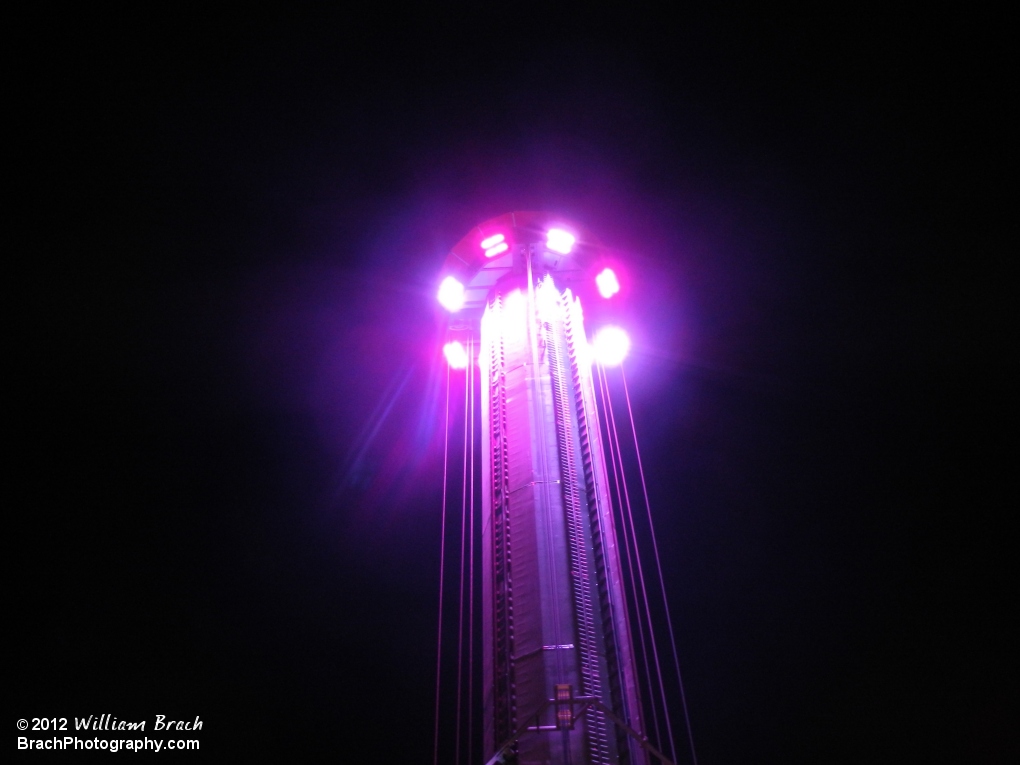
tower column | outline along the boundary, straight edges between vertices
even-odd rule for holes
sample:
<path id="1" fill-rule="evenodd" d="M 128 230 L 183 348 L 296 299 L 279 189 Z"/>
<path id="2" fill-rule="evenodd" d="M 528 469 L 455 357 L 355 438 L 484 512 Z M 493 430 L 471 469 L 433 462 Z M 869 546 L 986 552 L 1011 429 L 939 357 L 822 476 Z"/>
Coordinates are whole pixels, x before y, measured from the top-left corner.
<path id="1" fill-rule="evenodd" d="M 556 685 L 571 685 L 575 696 L 597 698 L 634 729 L 642 729 L 627 621 L 589 358 L 580 305 L 569 291 L 559 292 L 548 276 L 532 281 L 531 267 L 508 272 L 489 292 L 481 322 L 481 387 L 483 439 L 483 538 L 484 744 L 487 758 L 507 739 L 529 727 L 554 725 L 551 709 L 537 718 Z M 590 708 L 563 735 L 540 731 L 520 736 L 516 750 L 519 765 L 594 765 L 614 763 L 646 765 L 646 756 L 601 712 Z"/>

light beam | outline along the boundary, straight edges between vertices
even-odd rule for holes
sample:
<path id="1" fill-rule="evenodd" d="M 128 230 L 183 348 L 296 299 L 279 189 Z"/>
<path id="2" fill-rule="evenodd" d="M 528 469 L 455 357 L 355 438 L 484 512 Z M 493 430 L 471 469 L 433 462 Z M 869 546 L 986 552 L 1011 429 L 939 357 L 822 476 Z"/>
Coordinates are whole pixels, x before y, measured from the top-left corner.
<path id="1" fill-rule="evenodd" d="M 599 330 L 594 337 L 593 348 L 596 360 L 604 366 L 611 367 L 620 365 L 627 355 L 630 347 L 630 340 L 625 331 L 618 327 L 608 326 Z"/>
<path id="2" fill-rule="evenodd" d="M 450 367 L 457 370 L 464 369 L 468 366 L 468 356 L 466 350 L 460 342 L 455 341 L 444 344 L 443 353 Z"/>
<path id="3" fill-rule="evenodd" d="M 618 293 L 620 289 L 620 284 L 614 271 L 607 267 L 596 276 L 596 282 L 599 292 L 602 297 L 607 299 Z"/>
<path id="4" fill-rule="evenodd" d="M 572 234 L 561 229 L 554 228 L 548 230 L 546 248 L 562 254 L 569 254 L 571 251 L 576 239 Z"/>
<path id="5" fill-rule="evenodd" d="M 442 306 L 452 313 L 459 311 L 463 306 L 465 301 L 464 286 L 462 283 L 452 276 L 447 276 L 441 283 L 436 297 Z"/>

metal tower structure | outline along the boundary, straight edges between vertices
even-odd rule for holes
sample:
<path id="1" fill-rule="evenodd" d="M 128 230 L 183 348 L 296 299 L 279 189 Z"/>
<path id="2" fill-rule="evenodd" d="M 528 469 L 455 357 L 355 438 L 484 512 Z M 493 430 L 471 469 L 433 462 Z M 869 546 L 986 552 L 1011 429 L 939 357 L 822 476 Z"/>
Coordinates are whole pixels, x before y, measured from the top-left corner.
<path id="1" fill-rule="evenodd" d="M 593 380 L 593 364 L 578 293 L 585 293 L 601 263 L 600 245 L 582 228 L 545 213 L 511 213 L 484 222 L 460 241 L 446 259 L 439 299 L 451 313 L 449 327 L 476 348 L 480 374 L 482 437 L 482 546 L 483 744 L 486 761 L 526 765 L 649 765 L 649 752 L 665 760 L 645 739 L 632 643 Z"/>

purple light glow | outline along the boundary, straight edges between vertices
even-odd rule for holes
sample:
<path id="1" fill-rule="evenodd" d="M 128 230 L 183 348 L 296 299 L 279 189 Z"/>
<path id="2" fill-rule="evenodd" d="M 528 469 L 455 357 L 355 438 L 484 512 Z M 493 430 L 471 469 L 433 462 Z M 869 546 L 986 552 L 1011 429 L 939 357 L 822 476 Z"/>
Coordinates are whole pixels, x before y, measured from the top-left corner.
<path id="1" fill-rule="evenodd" d="M 468 356 L 466 350 L 460 342 L 455 341 L 444 344 L 443 353 L 450 367 L 458 370 L 467 368 L 468 363 Z"/>
<path id="2" fill-rule="evenodd" d="M 614 271 L 610 268 L 606 268 L 596 276 L 596 283 L 601 296 L 608 299 L 620 291 L 620 286 L 619 282 Z"/>
<path id="3" fill-rule="evenodd" d="M 482 240 L 480 247 L 484 250 L 488 250 L 496 245 L 505 241 L 505 238 L 503 234 L 495 234 Z"/>
<path id="4" fill-rule="evenodd" d="M 569 254 L 576 240 L 573 235 L 561 229 L 548 229 L 547 236 L 547 248 L 556 252 L 563 254 Z"/>
<path id="5" fill-rule="evenodd" d="M 486 257 L 491 258 L 507 250 L 509 245 L 505 242 L 500 242 L 485 250 Z"/>
<path id="6" fill-rule="evenodd" d="M 629 352 L 630 344 L 628 334 L 618 327 L 610 326 L 598 331 L 594 337 L 593 348 L 596 360 L 604 366 L 610 367 L 620 365 Z"/>
<path id="7" fill-rule="evenodd" d="M 464 290 L 464 285 L 452 276 L 448 276 L 442 281 L 437 294 L 437 298 L 442 306 L 452 313 L 458 311 L 463 307 L 465 299 Z"/>

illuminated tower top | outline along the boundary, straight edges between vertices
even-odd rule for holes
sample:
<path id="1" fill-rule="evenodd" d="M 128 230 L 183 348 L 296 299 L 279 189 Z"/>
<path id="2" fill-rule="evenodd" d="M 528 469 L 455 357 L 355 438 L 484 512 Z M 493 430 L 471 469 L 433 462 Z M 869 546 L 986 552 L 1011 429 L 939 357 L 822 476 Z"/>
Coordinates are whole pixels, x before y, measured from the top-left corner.
<path id="1" fill-rule="evenodd" d="M 525 765 L 644 765 L 648 760 L 617 537 L 593 378 L 593 360 L 579 298 L 612 298 L 621 287 L 598 242 L 583 227 L 547 213 L 519 212 L 496 217 L 476 227 L 453 248 L 445 263 L 437 298 L 450 314 L 450 329 L 468 335 L 468 353 L 446 353 L 452 365 L 479 360 L 482 438 L 482 473 L 483 729 L 486 758 Z"/>
<path id="2" fill-rule="evenodd" d="M 439 301 L 451 314 L 451 327 L 477 326 L 493 287 L 508 274 L 526 275 L 529 267 L 535 280 L 548 273 L 554 274 L 557 287 L 570 289 L 583 298 L 596 289 L 620 289 L 613 271 L 602 277 L 610 263 L 600 242 L 585 228 L 560 216 L 542 212 L 513 212 L 492 218 L 475 227 L 452 248 L 443 266 Z"/>

